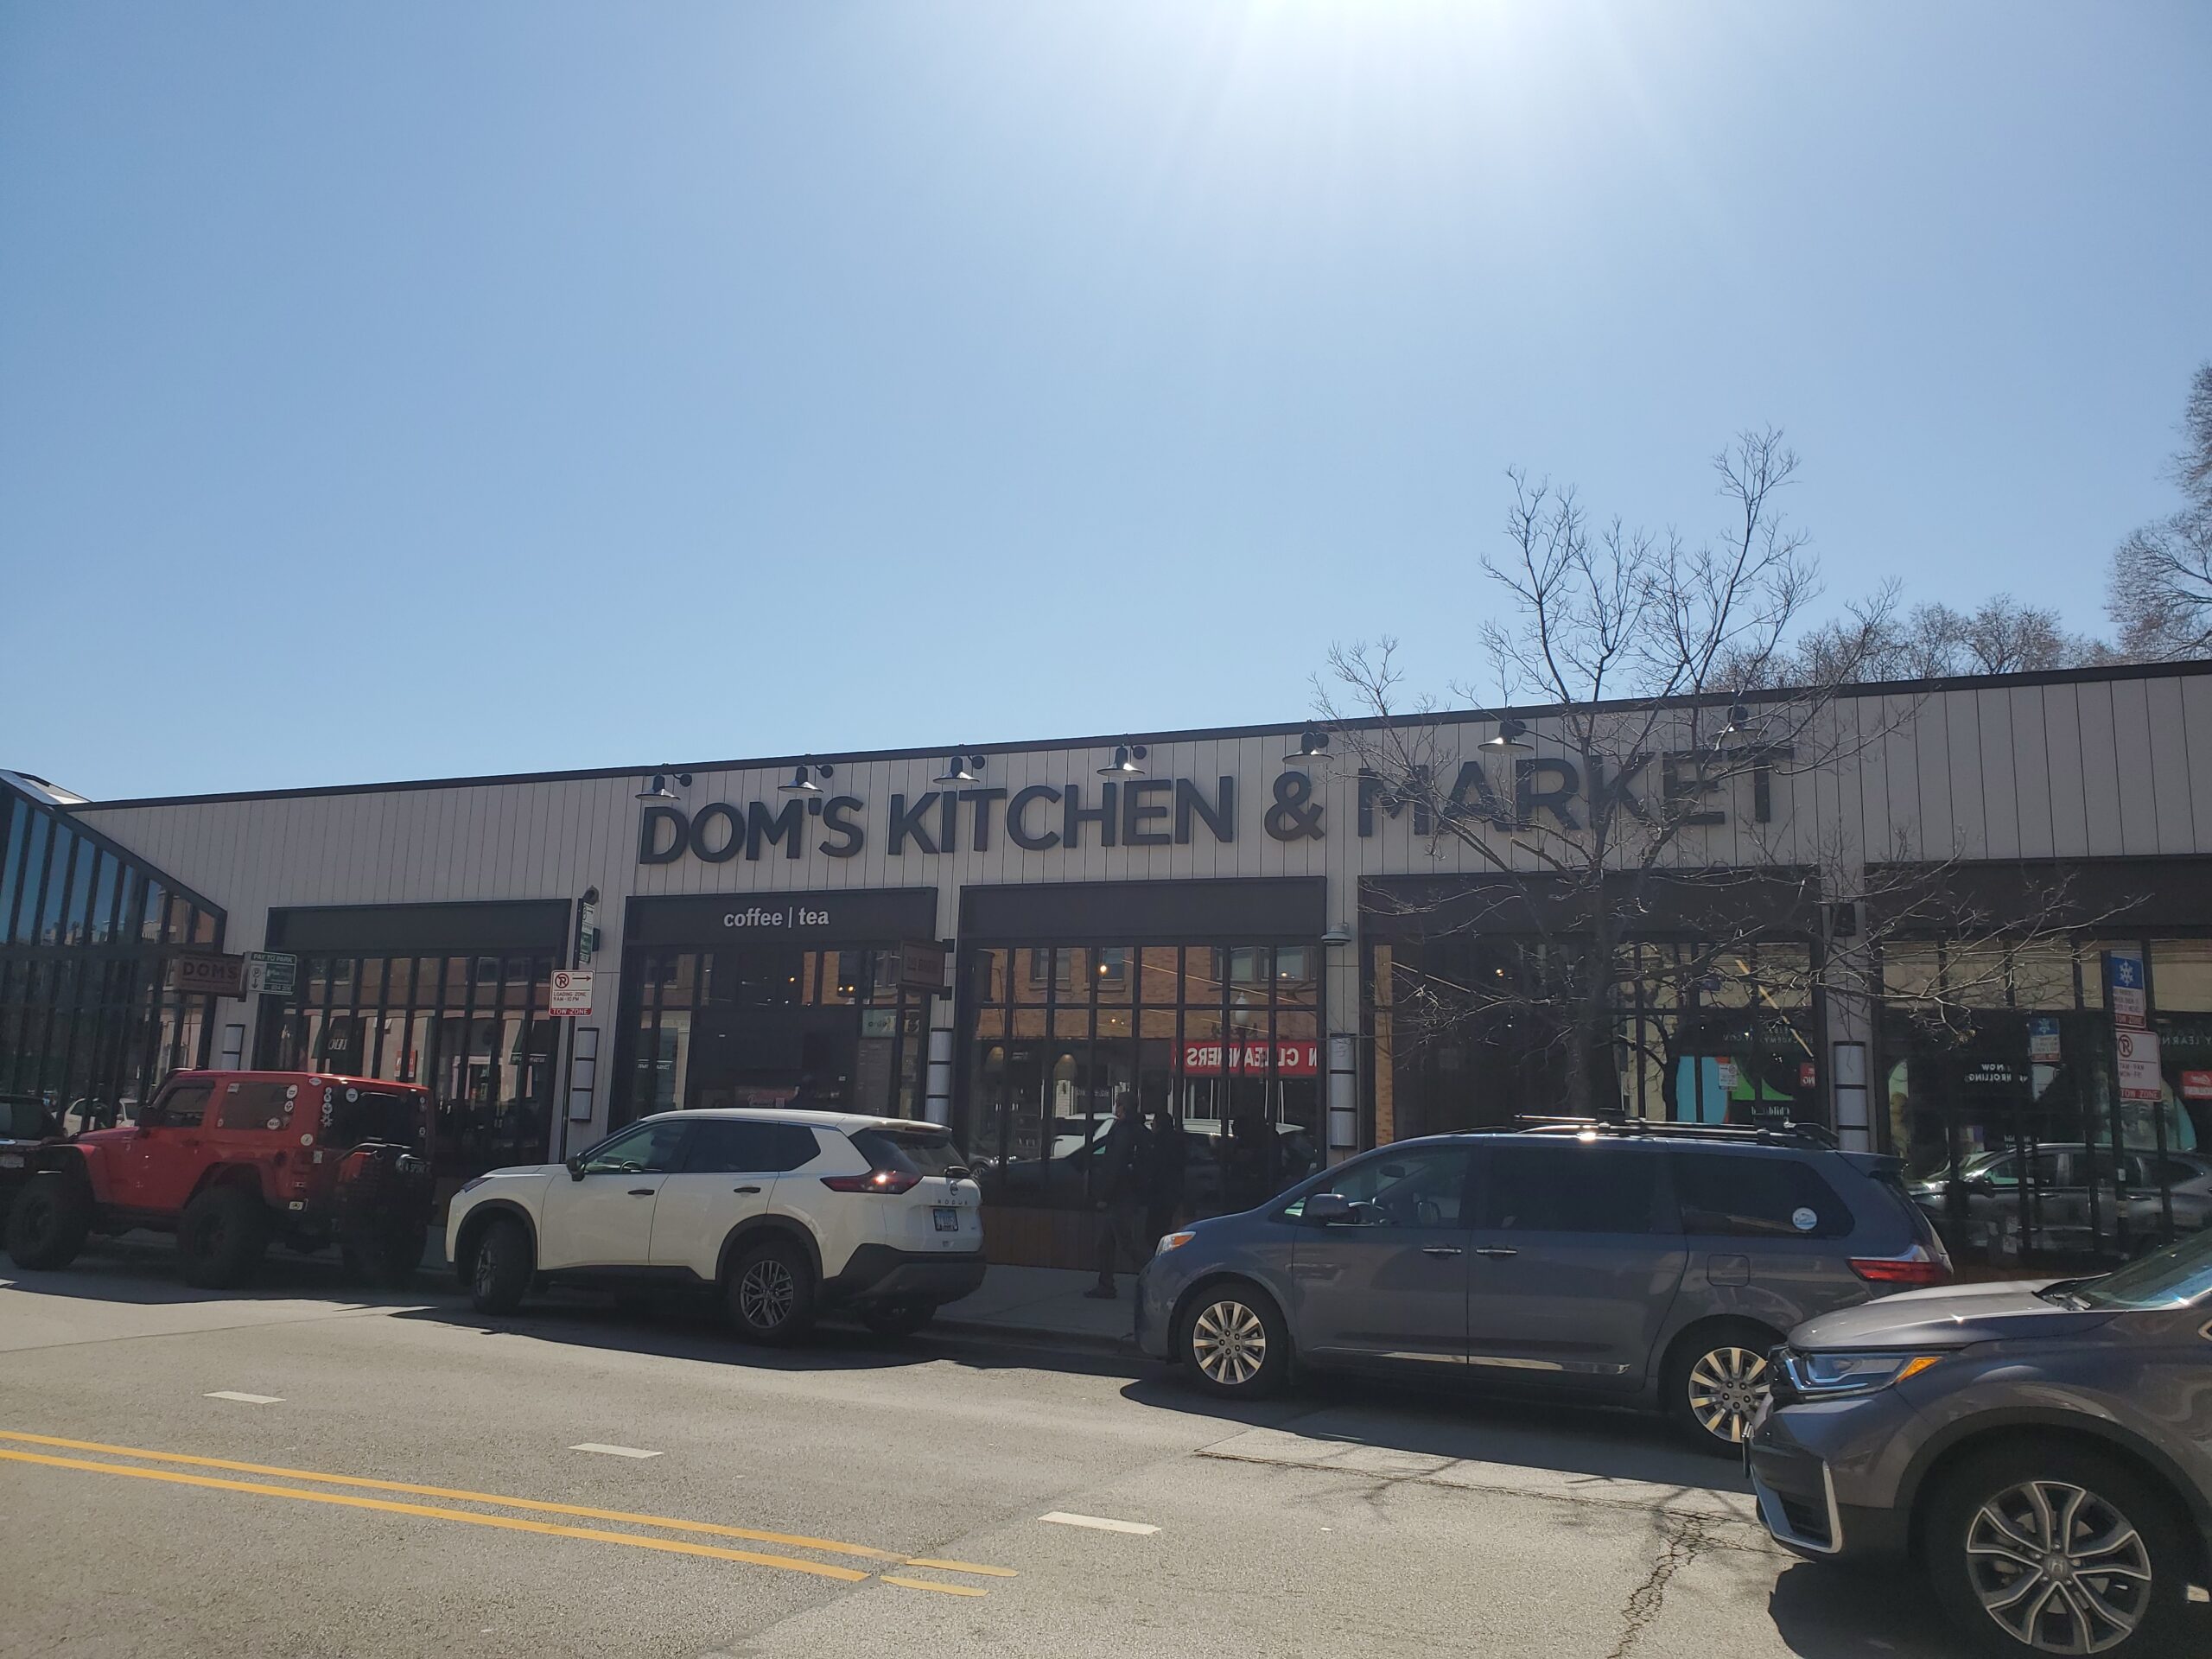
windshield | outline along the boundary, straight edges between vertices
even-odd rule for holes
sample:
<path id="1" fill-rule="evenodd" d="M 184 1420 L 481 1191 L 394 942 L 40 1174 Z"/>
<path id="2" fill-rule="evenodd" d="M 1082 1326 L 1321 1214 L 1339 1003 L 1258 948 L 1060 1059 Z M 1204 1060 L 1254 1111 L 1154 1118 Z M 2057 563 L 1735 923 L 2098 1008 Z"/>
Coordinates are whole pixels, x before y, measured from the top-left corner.
<path id="1" fill-rule="evenodd" d="M 2103 1277 L 2067 1285 L 2065 1289 L 2082 1304 L 2091 1308 L 2145 1310 L 2186 1306 L 2212 1294 L 2212 1231 L 2204 1231 L 2166 1247 Z"/>

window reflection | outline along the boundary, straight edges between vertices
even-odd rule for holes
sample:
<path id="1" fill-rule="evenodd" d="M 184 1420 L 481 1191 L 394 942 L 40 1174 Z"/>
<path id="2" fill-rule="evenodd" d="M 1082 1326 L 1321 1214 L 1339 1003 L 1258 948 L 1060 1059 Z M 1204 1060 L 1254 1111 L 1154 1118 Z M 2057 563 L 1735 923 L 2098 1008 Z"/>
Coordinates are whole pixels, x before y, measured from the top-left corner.
<path id="1" fill-rule="evenodd" d="M 1321 1160 L 1318 949 L 1313 945 L 1108 944 L 1070 940 L 1052 945 L 987 946 L 969 951 L 964 1141 L 994 1204 L 1077 1210 L 1093 1202 L 1090 1159 L 1120 1102 L 1132 1101 L 1149 1120 L 1166 1113 L 1186 1147 L 1179 1192 L 1169 1206 L 1192 1215 L 1249 1207 L 1319 1166 Z"/>

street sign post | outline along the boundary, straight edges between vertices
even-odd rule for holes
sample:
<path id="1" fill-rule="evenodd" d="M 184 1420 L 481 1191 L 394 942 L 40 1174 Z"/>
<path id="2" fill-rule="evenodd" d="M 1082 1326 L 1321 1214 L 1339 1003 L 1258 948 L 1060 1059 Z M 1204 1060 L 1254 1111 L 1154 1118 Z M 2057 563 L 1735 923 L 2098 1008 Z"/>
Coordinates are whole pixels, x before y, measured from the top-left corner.
<path id="1" fill-rule="evenodd" d="M 2122 1030 L 2115 1033 L 2120 1097 L 2124 1101 L 2158 1102 L 2162 1098 L 2163 1084 L 2158 1034 L 2150 1031 Z"/>
<path id="2" fill-rule="evenodd" d="M 555 969 L 552 976 L 549 1015 L 555 1018 L 573 1018 L 590 1015 L 593 1011 L 593 971 L 587 969 Z"/>
<path id="3" fill-rule="evenodd" d="M 246 953 L 245 990 L 247 995 L 292 995 L 297 988 L 298 957 L 295 953 L 257 951 Z"/>

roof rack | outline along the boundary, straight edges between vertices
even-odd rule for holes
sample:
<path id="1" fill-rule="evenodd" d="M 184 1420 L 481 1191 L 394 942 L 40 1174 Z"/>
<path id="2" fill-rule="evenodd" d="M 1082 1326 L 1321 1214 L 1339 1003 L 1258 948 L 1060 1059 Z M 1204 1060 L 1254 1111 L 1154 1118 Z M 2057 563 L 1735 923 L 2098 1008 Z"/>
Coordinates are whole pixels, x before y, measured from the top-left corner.
<path id="1" fill-rule="evenodd" d="M 1837 1151 L 1841 1144 L 1832 1130 L 1817 1123 L 1786 1122 L 1769 1126 L 1750 1127 L 1681 1123 L 1658 1119 L 1521 1116 L 1515 1120 L 1520 1132 L 1532 1134 L 1601 1135 L 1612 1138 L 1654 1138 L 1713 1141 L 1726 1143 L 1777 1145 Z"/>

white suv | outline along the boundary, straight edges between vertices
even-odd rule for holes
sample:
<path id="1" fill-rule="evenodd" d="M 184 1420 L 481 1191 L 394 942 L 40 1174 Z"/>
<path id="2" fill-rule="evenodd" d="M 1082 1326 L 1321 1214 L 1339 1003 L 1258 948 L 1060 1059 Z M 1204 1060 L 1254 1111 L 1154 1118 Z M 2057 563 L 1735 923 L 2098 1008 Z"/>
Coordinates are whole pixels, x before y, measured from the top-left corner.
<path id="1" fill-rule="evenodd" d="M 639 1121 L 563 1164 L 498 1169 L 464 1184 L 453 1198 L 446 1231 L 448 1256 L 480 1312 L 511 1312 L 534 1285 L 558 1282 L 632 1287 L 656 1284 L 712 1287 L 723 1296 L 741 1336 L 769 1344 L 797 1338 L 820 1313 L 845 1308 L 887 1335 L 918 1331 L 942 1305 L 973 1293 L 985 1276 L 979 1192 L 946 1129 L 926 1122 L 823 1112 L 715 1109 L 663 1114 Z"/>

